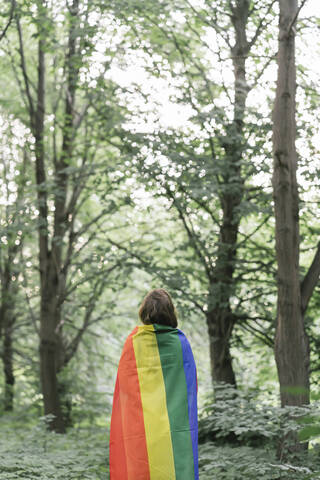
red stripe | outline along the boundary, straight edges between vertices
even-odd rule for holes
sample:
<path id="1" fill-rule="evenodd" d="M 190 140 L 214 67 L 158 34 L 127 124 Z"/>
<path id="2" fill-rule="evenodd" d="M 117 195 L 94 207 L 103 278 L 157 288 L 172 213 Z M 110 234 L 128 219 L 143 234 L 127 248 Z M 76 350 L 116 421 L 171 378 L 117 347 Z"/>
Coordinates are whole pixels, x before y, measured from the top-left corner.
<path id="1" fill-rule="evenodd" d="M 119 393 L 119 376 L 118 374 L 116 382 L 113 400 L 113 405 L 111 422 L 110 433 L 110 480 L 128 480 L 126 460 L 123 436 L 122 421 L 120 398 Z"/>
<path id="2" fill-rule="evenodd" d="M 118 371 L 120 386 L 120 395 L 122 419 L 122 425 L 126 455 L 128 480 L 150 480 L 150 474 L 145 432 L 143 413 L 139 382 L 132 336 L 137 332 L 138 328 L 135 328 L 127 340 L 122 355 Z"/>

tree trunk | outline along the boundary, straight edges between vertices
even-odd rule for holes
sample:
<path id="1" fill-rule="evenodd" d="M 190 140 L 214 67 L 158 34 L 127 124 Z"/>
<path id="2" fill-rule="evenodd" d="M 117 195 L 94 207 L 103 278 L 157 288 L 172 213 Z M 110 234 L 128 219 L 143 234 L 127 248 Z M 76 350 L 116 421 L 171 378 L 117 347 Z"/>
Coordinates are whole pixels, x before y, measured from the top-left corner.
<path id="1" fill-rule="evenodd" d="M 14 378 L 13 364 L 12 329 L 14 322 L 14 318 L 10 319 L 8 318 L 5 324 L 3 344 L 3 360 L 5 381 L 4 404 L 4 411 L 13 411 L 14 392 L 15 376 Z"/>
<path id="2" fill-rule="evenodd" d="M 20 222 L 21 216 L 20 206 L 23 202 L 24 194 L 24 188 L 27 180 L 26 173 L 26 166 L 28 158 L 25 148 L 23 154 L 23 160 L 22 164 L 18 166 L 18 171 L 19 177 L 16 177 L 18 187 L 14 214 L 10 208 L 6 208 L 6 213 L 5 222 L 8 227 L 6 231 L 7 243 L 7 248 L 1 248 L 0 277 L 1 292 L 0 309 L 0 340 L 2 343 L 2 358 L 5 383 L 4 388 L 4 411 L 12 411 L 14 406 L 14 388 L 15 380 L 13 362 L 13 331 L 16 320 L 16 305 L 19 288 L 19 280 L 20 268 L 18 260 L 18 253 L 22 251 L 23 245 L 23 233 L 19 232 L 20 226 L 16 226 L 16 221 Z"/>
<path id="3" fill-rule="evenodd" d="M 56 305 L 57 296 L 56 289 L 52 288 L 53 281 L 48 280 L 46 284 L 48 288 L 42 293 L 41 306 L 41 318 L 40 341 L 40 368 L 42 389 L 45 415 L 52 414 L 55 418 L 49 422 L 49 427 L 53 430 L 59 433 L 65 433 L 65 428 L 59 393 L 59 387 L 57 375 L 58 370 L 58 366 L 60 362 L 60 352 L 61 340 L 56 332 L 56 328 L 58 323 Z M 48 275 L 49 279 L 52 276 Z"/>
<path id="4" fill-rule="evenodd" d="M 48 215 L 48 209 L 45 162 L 44 131 L 45 105 L 45 62 L 46 34 L 42 22 L 45 18 L 46 13 L 44 5 L 40 5 L 38 23 L 39 34 L 38 51 L 38 77 L 36 103 L 36 108 L 34 108 L 32 99 L 30 96 L 30 121 L 35 139 L 35 168 L 38 203 L 38 232 L 39 252 L 40 290 L 41 303 L 40 310 L 40 342 L 39 346 L 40 364 L 40 375 L 44 406 L 44 415 L 54 415 L 49 422 L 49 428 L 63 434 L 65 430 L 59 396 L 57 368 L 61 342 L 57 330 L 57 313 L 56 309 L 58 294 L 58 280 L 56 264 L 57 260 L 49 246 Z M 20 49 L 23 59 L 22 39 Z M 54 243 L 53 239 L 52 248 Z"/>
<path id="5" fill-rule="evenodd" d="M 58 376 L 64 365 L 64 358 L 65 354 L 62 339 L 62 323 L 59 291 L 61 287 L 60 282 L 62 281 L 58 277 L 57 266 L 50 261 L 51 255 L 48 260 L 49 273 L 48 273 L 47 288 L 44 293 L 42 305 L 41 316 L 43 320 L 41 324 L 40 341 L 40 358 L 42 386 L 45 414 L 55 414 L 55 419 L 49 425 L 51 429 L 59 433 L 64 433 L 67 426 L 71 426 L 71 406 L 67 404 L 67 408 L 65 412 L 65 393 L 66 387 L 59 381 Z"/>
<path id="6" fill-rule="evenodd" d="M 233 120 L 227 128 L 227 134 L 223 146 L 225 153 L 225 167 L 222 173 L 223 181 L 221 196 L 222 218 L 216 264 L 213 270 L 213 278 L 210 283 L 209 304 L 207 319 L 209 337 L 212 380 L 236 385 L 235 374 L 233 370 L 230 348 L 230 340 L 234 324 L 234 320 L 231 310 L 230 302 L 234 289 L 233 277 L 237 255 L 237 241 L 241 215 L 239 209 L 243 196 L 243 183 L 241 167 L 243 151 L 245 147 L 245 142 L 243 133 L 246 102 L 249 90 L 246 79 L 246 59 L 250 50 L 247 38 L 246 31 L 249 12 L 249 0 L 237 0 L 236 5 L 232 10 L 232 21 L 235 33 L 235 44 L 231 49 L 234 73 L 234 101 Z"/>
<path id="7" fill-rule="evenodd" d="M 73 0 L 72 5 L 69 9 L 71 15 L 68 42 L 68 49 L 66 55 L 66 73 L 67 77 L 65 102 L 64 123 L 62 133 L 62 146 L 60 156 L 55 165 L 55 180 L 56 186 L 54 198 L 55 209 L 54 214 L 54 229 L 52 239 L 51 250 L 46 251 L 47 255 L 42 267 L 46 273 L 44 279 L 41 297 L 41 334 L 40 351 L 42 384 L 44 399 L 45 413 L 53 413 L 55 418 L 49 427 L 58 432 L 64 432 L 66 425 L 71 423 L 71 403 L 67 404 L 65 415 L 62 406 L 65 401 L 66 385 L 59 385 L 57 375 L 64 366 L 64 354 L 62 335 L 61 306 L 63 301 L 67 272 L 67 268 L 63 268 L 63 261 L 62 256 L 64 239 L 67 229 L 66 207 L 68 183 L 68 174 L 66 170 L 71 162 L 73 138 L 75 98 L 80 67 L 79 54 L 76 47 L 79 34 L 79 0 Z M 39 58 L 39 65 L 44 69 L 44 60 L 40 53 Z M 37 97 L 44 103 L 44 93 Z M 42 166 L 45 161 L 42 157 Z M 39 48 L 42 49 L 39 41 Z"/>
<path id="8" fill-rule="evenodd" d="M 233 369 L 229 345 L 233 327 L 233 323 L 228 314 L 220 309 L 216 309 L 207 314 L 207 321 L 209 338 L 211 369 L 211 375 L 213 383 L 221 382 L 233 385 L 236 385 L 235 375 Z"/>
<path id="9" fill-rule="evenodd" d="M 297 0 L 280 0 L 279 42 L 278 63 L 278 74 L 276 96 L 273 115 L 273 153 L 274 159 L 273 182 L 274 202 L 276 226 L 276 252 L 278 268 L 278 280 L 277 320 L 275 344 L 275 353 L 280 385 L 281 405 L 294 405 L 298 406 L 309 403 L 309 355 L 308 340 L 305 332 L 299 272 L 299 201 L 296 175 L 297 165 L 297 156 L 295 144 L 296 131 L 295 108 L 296 77 L 295 62 L 295 31 L 294 26 L 298 10 Z"/>
<path id="10" fill-rule="evenodd" d="M 14 309 L 14 298 L 17 292 L 12 282 L 12 276 L 13 274 L 11 268 L 14 256 L 12 251 L 9 247 L 8 259 L 4 267 L 1 278 L 1 297 L 0 320 L 0 338 L 2 341 L 2 357 L 5 384 L 4 385 L 4 411 L 13 411 L 14 390 L 15 376 L 14 378 L 13 363 L 12 331 L 15 322 Z"/>
<path id="11" fill-rule="evenodd" d="M 236 209 L 240 204 L 242 196 L 241 188 L 237 184 L 238 192 L 231 195 L 225 194 L 223 198 L 223 220 L 220 230 L 220 234 L 216 264 L 213 274 L 213 280 L 210 285 L 210 290 L 207 320 L 209 337 L 212 381 L 228 383 L 236 386 L 236 379 L 232 364 L 232 359 L 230 351 L 230 342 L 235 321 L 230 306 L 230 300 L 234 291 L 233 277 L 237 252 L 236 248 L 239 224 L 239 215 Z M 231 165 L 229 171 L 232 176 L 234 170 L 239 170 L 238 166 Z M 240 172 L 238 172 L 238 177 L 240 180 Z"/>
<path id="12" fill-rule="evenodd" d="M 54 189 L 48 189 L 46 157 L 51 153 L 45 149 L 46 134 L 44 126 L 46 102 L 45 97 L 46 80 L 45 61 L 45 53 L 47 48 L 48 24 L 48 12 L 45 2 L 41 0 L 37 3 L 38 7 L 37 27 L 38 31 L 38 78 L 36 94 L 34 99 L 26 65 L 22 32 L 18 15 L 17 22 L 19 41 L 20 64 L 24 85 L 25 96 L 29 111 L 31 129 L 35 139 L 35 168 L 37 191 L 38 227 L 40 286 L 40 341 L 39 346 L 41 382 L 45 415 L 51 414 L 54 418 L 48 423 L 50 428 L 61 433 L 65 431 L 66 421 L 70 425 L 71 404 L 66 399 L 66 386 L 59 383 L 58 375 L 75 353 L 83 333 L 88 326 L 89 319 L 85 321 L 80 335 L 76 334 L 67 348 L 63 341 L 63 320 L 62 307 L 66 297 L 66 284 L 76 236 L 74 232 L 74 220 L 79 206 L 77 202 L 86 182 L 81 180 L 73 189 L 68 198 L 68 186 L 73 175 L 68 169 L 72 164 L 72 160 L 75 138 L 91 99 L 81 115 L 76 111 L 75 104 L 83 53 L 87 35 L 90 29 L 81 24 L 83 19 L 78 0 L 73 0 L 68 3 L 68 44 L 64 58 L 64 71 L 66 80 L 63 86 L 64 108 L 62 112 L 60 108 L 55 112 L 56 118 L 57 137 L 61 137 L 61 147 L 54 149 L 50 165 L 54 172 L 49 174 L 54 183 Z M 53 197 L 54 209 L 53 216 L 48 211 L 48 199 Z M 86 152 L 82 161 L 82 167 L 87 162 Z M 85 232 L 92 222 L 82 227 Z M 62 403 L 66 406 L 66 418 Z"/>

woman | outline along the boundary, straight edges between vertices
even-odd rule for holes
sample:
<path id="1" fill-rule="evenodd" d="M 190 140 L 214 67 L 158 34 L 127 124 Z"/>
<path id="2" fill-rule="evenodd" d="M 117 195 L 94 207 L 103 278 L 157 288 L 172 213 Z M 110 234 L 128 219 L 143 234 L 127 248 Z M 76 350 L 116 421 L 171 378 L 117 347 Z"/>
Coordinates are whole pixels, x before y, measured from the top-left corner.
<path id="1" fill-rule="evenodd" d="M 110 436 L 110 480 L 198 480 L 198 434 L 197 411 L 197 389 L 196 368 L 190 345 L 184 334 L 177 327 L 176 312 L 169 294 L 163 289 L 155 289 L 148 293 L 143 301 L 139 310 L 139 317 L 143 324 L 134 328 L 125 343 L 120 360 L 114 394 Z"/>

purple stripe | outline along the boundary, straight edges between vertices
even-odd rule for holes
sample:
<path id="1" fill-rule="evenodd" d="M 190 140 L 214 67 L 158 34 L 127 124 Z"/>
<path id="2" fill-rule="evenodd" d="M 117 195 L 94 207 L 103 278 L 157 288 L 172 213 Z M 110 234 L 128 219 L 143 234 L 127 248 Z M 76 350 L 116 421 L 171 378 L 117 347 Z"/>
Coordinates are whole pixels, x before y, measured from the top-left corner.
<path id="1" fill-rule="evenodd" d="M 178 330 L 178 333 L 182 348 L 183 358 L 183 362 L 187 386 L 188 402 L 188 411 L 193 453 L 194 463 L 195 480 L 199 480 L 198 465 L 198 429 L 197 406 L 197 384 L 196 367 L 192 351 L 189 343 L 182 331 Z"/>

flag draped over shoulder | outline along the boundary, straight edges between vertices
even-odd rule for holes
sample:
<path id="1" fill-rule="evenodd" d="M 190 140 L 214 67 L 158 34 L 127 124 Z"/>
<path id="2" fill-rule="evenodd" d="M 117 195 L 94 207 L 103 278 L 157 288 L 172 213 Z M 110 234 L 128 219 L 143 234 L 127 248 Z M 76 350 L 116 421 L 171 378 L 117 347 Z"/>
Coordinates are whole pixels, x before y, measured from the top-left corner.
<path id="1" fill-rule="evenodd" d="M 110 480 L 198 480 L 198 432 L 197 409 L 197 387 L 196 368 L 190 344 L 184 334 L 178 329 L 158 324 L 137 326 L 126 340 L 120 360 L 114 393 L 110 437 Z"/>

